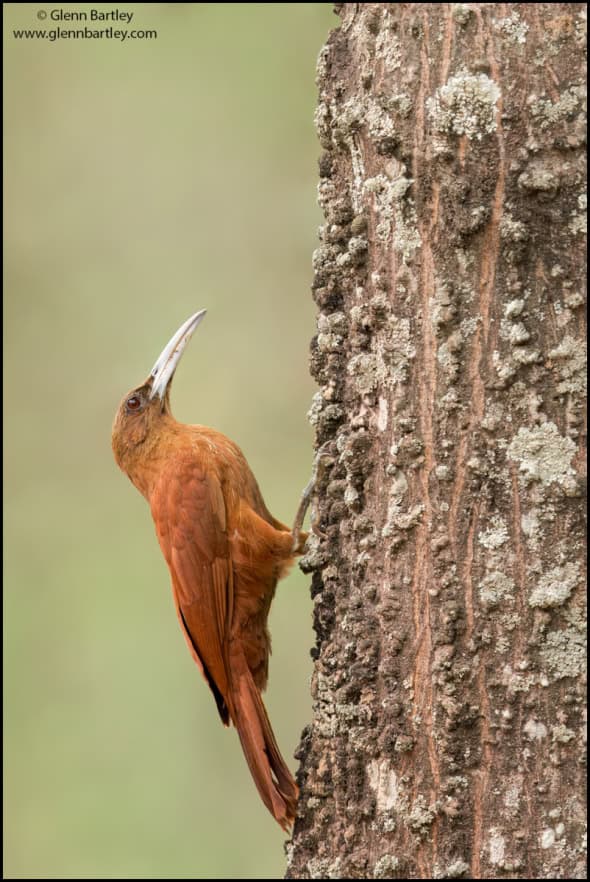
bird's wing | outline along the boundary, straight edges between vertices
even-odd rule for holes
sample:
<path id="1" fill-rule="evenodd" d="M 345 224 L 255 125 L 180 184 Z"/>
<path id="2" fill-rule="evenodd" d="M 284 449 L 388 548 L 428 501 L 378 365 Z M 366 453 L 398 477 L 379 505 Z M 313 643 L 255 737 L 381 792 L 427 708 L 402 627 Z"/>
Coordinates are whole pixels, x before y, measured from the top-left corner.
<path id="1" fill-rule="evenodd" d="M 180 623 L 192 654 L 213 692 L 223 722 L 228 725 L 229 717 L 227 705 L 228 687 L 227 641 L 233 612 L 233 571 L 227 534 L 226 513 L 222 489 L 215 475 L 187 462 L 184 467 L 164 474 L 155 489 L 150 502 L 159 540 L 171 573 L 174 599 Z"/>

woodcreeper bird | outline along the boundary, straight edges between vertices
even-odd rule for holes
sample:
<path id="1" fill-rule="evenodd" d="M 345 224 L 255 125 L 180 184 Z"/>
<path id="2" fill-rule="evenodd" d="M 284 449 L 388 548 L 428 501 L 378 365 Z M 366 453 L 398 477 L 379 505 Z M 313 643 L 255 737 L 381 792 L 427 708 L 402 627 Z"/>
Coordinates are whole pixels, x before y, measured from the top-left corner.
<path id="1" fill-rule="evenodd" d="M 267 683 L 270 642 L 267 619 L 278 580 L 285 575 L 297 554 L 302 554 L 307 535 L 301 529 L 311 487 L 306 488 L 292 530 L 273 517 L 266 506 L 256 480 L 238 446 L 218 431 L 204 426 L 176 422 L 170 411 L 170 387 L 175 371 L 186 345 L 206 313 L 202 309 L 181 326 L 161 353 L 146 381 L 125 395 L 116 414 L 111 441 L 116 462 L 149 503 L 161 549 L 170 570 L 174 602 L 180 625 L 191 653 L 213 694 L 223 725 L 235 724 L 251 774 L 264 803 L 284 830 L 289 830 L 295 818 L 298 788 L 280 752 L 261 697 Z"/>

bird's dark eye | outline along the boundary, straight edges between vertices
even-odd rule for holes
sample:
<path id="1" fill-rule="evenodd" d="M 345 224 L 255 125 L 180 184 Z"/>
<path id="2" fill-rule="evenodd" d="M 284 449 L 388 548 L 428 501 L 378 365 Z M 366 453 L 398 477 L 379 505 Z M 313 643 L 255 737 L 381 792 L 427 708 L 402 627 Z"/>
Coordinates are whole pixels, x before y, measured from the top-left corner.
<path id="1" fill-rule="evenodd" d="M 139 410 L 141 406 L 141 402 L 139 396 L 132 396 L 127 400 L 126 405 L 128 411 L 135 411 Z"/>

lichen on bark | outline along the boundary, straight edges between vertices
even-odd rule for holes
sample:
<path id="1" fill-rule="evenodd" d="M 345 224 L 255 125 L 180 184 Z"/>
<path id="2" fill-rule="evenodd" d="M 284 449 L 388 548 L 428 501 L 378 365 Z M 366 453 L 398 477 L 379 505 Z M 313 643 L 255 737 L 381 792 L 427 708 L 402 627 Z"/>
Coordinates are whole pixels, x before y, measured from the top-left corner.
<path id="1" fill-rule="evenodd" d="M 313 296 L 320 312 L 309 364 L 319 387 L 310 410 L 319 456 L 313 515 L 316 528 L 302 565 L 312 576 L 315 631 L 312 720 L 299 745 L 301 802 L 289 855 L 288 878 L 583 878 L 583 853 L 584 571 L 585 354 L 583 312 L 585 7 L 577 4 L 440 4 L 368 4 L 336 4 L 342 21 L 319 54 L 317 129 L 322 148 L 318 196 L 325 218 L 314 260 Z"/>

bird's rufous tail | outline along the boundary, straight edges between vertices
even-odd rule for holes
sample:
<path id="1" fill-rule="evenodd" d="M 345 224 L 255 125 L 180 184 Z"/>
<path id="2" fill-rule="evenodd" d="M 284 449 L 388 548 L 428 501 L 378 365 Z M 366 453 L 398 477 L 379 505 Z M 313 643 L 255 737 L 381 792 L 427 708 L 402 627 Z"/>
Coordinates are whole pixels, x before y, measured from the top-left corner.
<path id="1" fill-rule="evenodd" d="M 284 830 L 288 832 L 294 822 L 298 795 L 298 788 L 279 750 L 260 694 L 243 655 L 241 661 L 232 668 L 232 698 L 230 704 L 230 714 L 238 732 L 244 754 L 256 786 L 265 805 Z"/>

